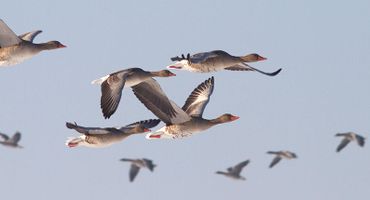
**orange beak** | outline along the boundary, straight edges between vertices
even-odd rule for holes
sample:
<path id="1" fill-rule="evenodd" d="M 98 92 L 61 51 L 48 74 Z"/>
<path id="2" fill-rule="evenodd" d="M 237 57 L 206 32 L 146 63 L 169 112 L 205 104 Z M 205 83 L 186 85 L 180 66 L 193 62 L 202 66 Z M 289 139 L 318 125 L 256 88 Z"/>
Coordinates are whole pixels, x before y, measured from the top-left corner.
<path id="1" fill-rule="evenodd" d="M 173 66 L 168 66 L 169 69 L 181 69 L 183 67 Z"/>
<path id="2" fill-rule="evenodd" d="M 63 48 L 68 47 L 62 44 L 61 44 L 57 46 L 59 47 L 57 48 Z"/>
<path id="3" fill-rule="evenodd" d="M 231 121 L 234 121 L 240 118 L 239 116 L 231 116 L 230 120 L 231 118 Z"/>
<path id="4" fill-rule="evenodd" d="M 257 58 L 257 61 L 260 61 L 267 60 L 267 58 L 260 56 Z"/>

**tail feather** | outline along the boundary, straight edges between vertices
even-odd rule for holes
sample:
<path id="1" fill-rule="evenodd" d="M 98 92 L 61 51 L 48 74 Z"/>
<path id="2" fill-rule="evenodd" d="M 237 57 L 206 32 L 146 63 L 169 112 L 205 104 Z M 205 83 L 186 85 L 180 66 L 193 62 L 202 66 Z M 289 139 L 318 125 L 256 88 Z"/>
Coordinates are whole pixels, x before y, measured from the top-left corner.
<path id="1" fill-rule="evenodd" d="M 100 78 L 92 81 L 91 84 L 96 84 L 101 85 L 104 81 L 108 79 L 110 75 L 106 75 L 106 76 Z"/>

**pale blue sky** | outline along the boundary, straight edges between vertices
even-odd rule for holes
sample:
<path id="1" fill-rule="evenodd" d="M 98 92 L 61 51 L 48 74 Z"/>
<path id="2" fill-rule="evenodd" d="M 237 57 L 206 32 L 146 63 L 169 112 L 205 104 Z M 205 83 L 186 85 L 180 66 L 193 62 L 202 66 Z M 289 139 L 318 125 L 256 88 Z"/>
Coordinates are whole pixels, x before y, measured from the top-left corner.
<path id="1" fill-rule="evenodd" d="M 0 159 L 2 174 L 0 179 L 1 199 L 37 199 L 41 200 L 78 199 L 187 199 L 283 199 L 288 200 L 337 199 L 369 199 L 370 155 L 368 143 L 363 149 L 352 143 L 339 154 L 334 151 L 340 140 L 333 135 L 338 132 L 353 131 L 368 137 L 370 117 L 370 55 L 370 1 L 246 1 L 77 1 L 43 1 L 21 1 L 2 2 L 1 18 L 18 34 L 39 29 L 44 31 L 34 41 L 60 40 L 67 48 L 43 53 L 17 66 L 0 69 L 0 131 L 11 134 L 18 130 L 24 134 L 20 144 L 26 147 L 20 150 L 0 147 Z M 203 116 L 213 118 L 225 113 L 232 113 L 241 117 L 238 121 L 218 126 L 190 138 L 179 140 L 147 141 L 142 134 L 131 137 L 121 143 L 105 149 L 69 148 L 64 145 L 66 137 L 79 135 L 65 127 L 65 121 L 73 121 L 86 126 L 119 126 L 154 117 L 136 98 L 129 89 L 125 89 L 119 109 L 108 121 L 103 118 L 99 107 L 100 87 L 89 84 L 92 80 L 118 70 L 130 67 L 141 67 L 147 70 L 159 70 L 171 63 L 169 58 L 184 53 L 194 53 L 222 48 L 235 56 L 258 52 L 269 60 L 251 65 L 265 71 L 273 71 L 282 66 L 283 70 L 277 77 L 269 77 L 253 72 L 223 72 L 204 74 L 176 71 L 177 77 L 157 79 L 170 98 L 181 106 L 189 94 L 197 85 L 211 76 L 215 76 L 215 90 Z M 153 159 L 158 166 L 153 174 L 143 169 L 133 184 L 128 181 L 129 164 L 117 161 L 122 157 Z M 248 180 L 238 182 L 213 174 L 246 159 L 252 160 L 242 173 Z M 267 167 L 272 158 L 265 151 L 287 149 L 296 152 L 299 158 L 291 161 L 283 161 L 271 170 Z"/>

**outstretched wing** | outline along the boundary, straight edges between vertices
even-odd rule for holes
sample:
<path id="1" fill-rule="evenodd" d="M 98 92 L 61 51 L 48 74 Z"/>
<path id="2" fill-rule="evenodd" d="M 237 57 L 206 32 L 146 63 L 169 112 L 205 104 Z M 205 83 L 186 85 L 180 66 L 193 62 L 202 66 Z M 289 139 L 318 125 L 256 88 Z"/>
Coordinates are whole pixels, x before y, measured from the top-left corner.
<path id="1" fill-rule="evenodd" d="M 0 137 L 3 138 L 4 142 L 5 141 L 9 140 L 9 136 L 5 134 L 1 133 L 0 132 Z"/>
<path id="2" fill-rule="evenodd" d="M 193 63 L 200 63 L 205 62 L 209 59 L 211 58 L 218 57 L 219 55 L 213 51 L 209 52 L 204 52 L 195 54 L 190 57 L 190 62 Z"/>
<path id="3" fill-rule="evenodd" d="M 148 129 L 152 128 L 156 126 L 160 123 L 160 120 L 158 119 L 150 119 L 148 120 L 144 120 L 130 124 L 124 127 L 129 128 L 133 128 L 139 126 L 143 126 L 144 128 L 148 128 Z"/>
<path id="4" fill-rule="evenodd" d="M 230 172 L 234 174 L 238 174 L 239 175 L 241 171 L 241 170 L 251 161 L 248 160 L 244 161 L 234 166 Z"/>
<path id="5" fill-rule="evenodd" d="M 268 76 L 277 76 L 275 75 L 279 74 L 282 69 L 280 68 L 277 70 L 273 72 L 265 72 L 253 67 L 251 67 L 251 66 L 244 63 L 239 63 L 241 64 L 237 64 L 233 66 L 225 68 L 226 70 L 239 71 L 255 71 Z"/>
<path id="6" fill-rule="evenodd" d="M 131 167 L 129 172 L 129 176 L 130 182 L 133 182 L 135 178 L 139 172 L 140 168 L 134 164 L 131 164 Z"/>
<path id="7" fill-rule="evenodd" d="M 118 132 L 120 131 L 115 128 L 109 128 L 91 127 L 86 127 L 80 126 L 75 123 L 66 122 L 66 127 L 70 129 L 73 129 L 82 134 L 105 134 Z"/>
<path id="8" fill-rule="evenodd" d="M 338 146 L 336 150 L 338 152 L 339 152 L 346 146 L 347 146 L 350 141 L 349 139 L 345 138 L 344 138 Z"/>
<path id="9" fill-rule="evenodd" d="M 190 117 L 180 108 L 174 103 L 170 101 L 157 82 L 153 78 L 146 81 L 136 85 L 132 87 L 132 89 L 137 98 L 155 115 L 161 120 L 167 124 L 175 124 L 184 122 L 190 120 Z"/>
<path id="10" fill-rule="evenodd" d="M 26 33 L 24 33 L 24 34 L 17 36 L 23 40 L 31 42 L 33 42 L 34 38 L 43 31 L 39 30 L 36 30 L 38 31 L 34 31 Z"/>
<path id="11" fill-rule="evenodd" d="M 155 166 L 156 166 L 153 162 L 152 160 L 147 159 L 143 158 L 143 162 L 144 161 L 146 166 L 147 166 L 149 170 L 153 172 Z"/>
<path id="12" fill-rule="evenodd" d="M 212 77 L 202 83 L 196 88 L 195 88 L 187 99 L 183 107 L 181 108 L 189 115 L 195 117 L 201 117 L 204 111 L 204 110 L 210 99 L 211 94 L 213 93 L 214 85 L 214 78 L 212 75 Z"/>
<path id="13" fill-rule="evenodd" d="M 365 142 L 365 138 L 361 136 L 356 134 L 355 138 L 356 136 L 356 140 L 359 146 L 360 145 L 362 148 L 364 146 Z"/>
<path id="14" fill-rule="evenodd" d="M 0 47 L 4 48 L 5 47 L 12 46 L 20 43 L 21 41 L 21 39 L 6 25 L 4 21 L 0 19 Z"/>
<path id="15" fill-rule="evenodd" d="M 121 157 L 120 161 L 126 161 L 130 162 L 134 161 L 134 159 L 122 158 Z"/>
<path id="16" fill-rule="evenodd" d="M 11 137 L 8 141 L 14 144 L 16 144 L 20 141 L 21 137 L 21 133 L 20 132 L 16 132 L 12 137 L 12 139 Z"/>
<path id="17" fill-rule="evenodd" d="M 282 158 L 280 156 L 276 156 L 272 161 L 269 166 L 269 168 L 271 168 L 277 164 Z"/>
<path id="18" fill-rule="evenodd" d="M 101 107 L 103 114 L 105 118 L 110 118 L 110 117 L 116 110 L 119 104 L 121 97 L 123 88 L 125 84 L 126 78 L 128 75 L 128 71 L 126 70 L 122 70 L 124 71 L 117 72 L 110 75 L 109 76 L 101 85 L 101 90 L 102 94 L 101 99 Z"/>

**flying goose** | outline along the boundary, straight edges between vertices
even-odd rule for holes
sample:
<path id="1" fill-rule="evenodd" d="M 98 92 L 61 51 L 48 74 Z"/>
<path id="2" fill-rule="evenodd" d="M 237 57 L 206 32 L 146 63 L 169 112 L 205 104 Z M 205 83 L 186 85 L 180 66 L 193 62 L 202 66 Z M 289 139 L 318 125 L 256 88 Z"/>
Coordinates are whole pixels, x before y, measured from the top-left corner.
<path id="1" fill-rule="evenodd" d="M 227 172 L 219 171 L 216 172 L 216 174 L 220 174 L 233 179 L 238 180 L 246 180 L 246 178 L 240 175 L 240 173 L 245 166 L 249 164 L 250 160 L 246 160 L 232 167 L 227 168 Z"/>
<path id="2" fill-rule="evenodd" d="M 157 139 L 162 138 L 173 139 L 186 137 L 190 136 L 194 133 L 200 132 L 208 129 L 215 125 L 232 121 L 239 119 L 240 117 L 229 114 L 224 114 L 217 118 L 209 120 L 202 117 L 203 112 L 209 100 L 214 88 L 214 78 L 212 77 L 199 85 L 195 88 L 186 101 L 183 107 L 181 108 L 171 101 L 171 105 L 163 104 L 167 101 L 167 97 L 161 89 L 158 84 L 154 85 L 148 84 L 144 82 L 134 86 L 132 88 L 137 98 L 155 115 L 166 124 L 166 125 L 156 132 L 147 134 L 146 139 Z M 175 110 L 171 115 L 166 114 L 168 110 Z"/>
<path id="3" fill-rule="evenodd" d="M 130 168 L 129 175 L 130 183 L 131 181 L 132 183 L 139 172 L 141 167 L 142 168 L 148 168 L 152 173 L 156 165 L 150 160 L 145 158 L 141 159 L 131 159 L 123 158 L 119 160 L 122 161 L 124 161 L 131 162 L 131 166 Z"/>
<path id="4" fill-rule="evenodd" d="M 297 155 L 295 153 L 288 151 L 268 151 L 267 154 L 271 154 L 276 155 L 272 161 L 269 166 L 269 168 L 271 168 L 277 164 L 280 160 L 284 158 L 285 159 L 290 159 L 297 158 Z"/>
<path id="5" fill-rule="evenodd" d="M 0 19 L 0 66 L 9 66 L 18 64 L 32 57 L 40 52 L 44 50 L 49 50 L 67 47 L 58 41 L 51 41 L 44 43 L 38 43 L 40 44 L 32 43 L 35 37 L 43 31 L 39 30 L 26 33 L 18 36 L 6 25 L 4 21 Z"/>
<path id="6" fill-rule="evenodd" d="M 20 141 L 21 137 L 21 133 L 17 132 L 11 137 L 10 137 L 7 135 L 3 133 L 0 133 L 0 137 L 4 140 L 2 141 L 0 141 L 0 145 L 1 144 L 5 146 L 17 148 L 24 148 L 17 143 Z"/>
<path id="7" fill-rule="evenodd" d="M 105 147 L 121 141 L 131 135 L 134 134 L 146 132 L 150 132 L 150 128 L 154 127 L 161 121 L 157 119 L 151 119 L 149 120 L 139 121 L 120 128 L 115 128 L 111 127 L 107 128 L 91 127 L 86 127 L 80 126 L 75 123 L 71 123 L 67 122 L 66 125 L 68 129 L 73 129 L 82 134 L 81 136 L 77 137 L 69 138 L 66 142 L 67 147 L 74 147 L 82 145 L 88 147 Z"/>
<path id="8" fill-rule="evenodd" d="M 344 137 L 343 138 L 341 142 L 338 146 L 336 150 L 338 152 L 340 152 L 343 148 L 347 146 L 347 144 L 351 142 L 352 141 L 356 141 L 359 146 L 363 147 L 365 143 L 365 137 L 362 136 L 352 132 L 347 132 L 345 133 L 338 133 L 334 136 L 340 137 Z"/>
<path id="9" fill-rule="evenodd" d="M 257 54 L 251 54 L 244 56 L 233 56 L 224 51 L 220 50 L 214 50 L 214 51 L 198 53 L 191 56 L 188 53 L 186 58 L 183 54 L 182 57 L 174 57 L 170 59 L 176 62 L 173 64 L 166 67 L 172 69 L 187 70 L 187 71 L 204 73 L 207 72 L 211 72 L 223 70 L 242 71 L 256 71 L 265 75 L 274 76 L 278 74 L 281 70 L 281 68 L 276 71 L 271 73 L 265 72 L 250 66 L 245 63 L 249 62 L 253 62 L 265 60 L 267 59 Z"/>
<path id="10" fill-rule="evenodd" d="M 100 104 L 104 118 L 110 118 L 116 111 L 120 101 L 122 93 L 123 87 L 132 87 L 140 83 L 145 82 L 149 84 L 158 84 L 152 77 L 166 77 L 175 76 L 175 74 L 167 70 L 156 71 L 154 72 L 145 71 L 140 68 L 129 68 L 124 70 L 118 71 L 111 74 L 105 76 L 99 79 L 92 81 L 92 84 L 101 84 L 101 100 Z M 169 99 L 163 101 L 164 104 L 170 105 Z M 168 111 L 167 114 L 172 114 L 170 113 L 174 111 Z"/>

